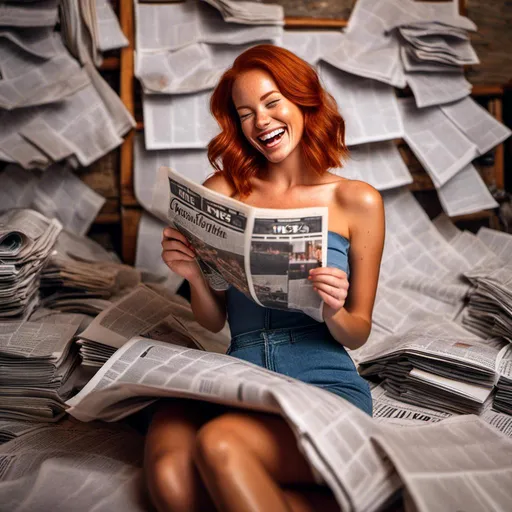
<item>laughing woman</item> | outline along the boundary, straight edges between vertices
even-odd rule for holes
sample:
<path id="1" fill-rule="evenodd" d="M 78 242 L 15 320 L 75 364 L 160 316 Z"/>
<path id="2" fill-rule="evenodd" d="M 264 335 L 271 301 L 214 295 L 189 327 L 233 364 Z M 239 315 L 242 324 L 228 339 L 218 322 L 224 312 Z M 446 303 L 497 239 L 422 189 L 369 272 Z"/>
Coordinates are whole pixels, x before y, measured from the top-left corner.
<path id="1" fill-rule="evenodd" d="M 163 259 L 171 269 L 190 282 L 192 307 L 196 320 L 207 329 L 218 332 L 228 319 L 232 337 L 228 354 L 326 389 L 371 414 L 372 404 L 368 385 L 358 374 L 345 348 L 355 349 L 363 345 L 369 336 L 384 239 L 384 216 L 382 200 L 378 192 L 366 183 L 335 176 L 327 170 L 339 167 L 346 152 L 344 122 L 331 95 L 324 90 L 314 69 L 289 51 L 270 45 L 259 45 L 244 52 L 224 74 L 212 95 L 211 109 L 222 131 L 209 143 L 208 157 L 216 172 L 204 185 L 215 191 L 256 207 L 277 209 L 328 206 L 329 222 L 327 266 L 310 271 L 310 281 L 324 302 L 323 313 L 324 322 L 317 322 L 305 314 L 261 307 L 233 287 L 216 291 L 205 281 L 187 239 L 174 229 L 166 228 L 163 241 Z M 337 510 L 336 502 L 328 490 L 316 485 L 310 467 L 299 451 L 293 433 L 281 418 L 266 414 L 232 411 L 208 415 L 192 402 L 162 402 L 154 415 L 148 432 L 145 456 L 145 467 L 149 491 L 157 510 L 184 511 L 215 510 L 231 512 Z"/>

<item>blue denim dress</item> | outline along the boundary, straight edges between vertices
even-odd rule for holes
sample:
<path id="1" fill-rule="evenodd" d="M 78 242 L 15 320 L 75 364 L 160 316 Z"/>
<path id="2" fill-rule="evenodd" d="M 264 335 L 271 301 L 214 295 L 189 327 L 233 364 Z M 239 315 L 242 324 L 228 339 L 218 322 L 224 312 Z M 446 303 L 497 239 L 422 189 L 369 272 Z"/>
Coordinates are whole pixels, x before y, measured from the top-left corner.
<path id="1" fill-rule="evenodd" d="M 332 337 L 325 323 L 321 323 L 302 313 L 261 307 L 232 286 L 226 292 L 226 298 L 228 317 L 232 338 L 227 354 L 250 362 L 271 370 L 323 388 L 344 398 L 370 415 L 372 414 L 372 399 L 368 384 L 358 373 L 350 357 L 343 346 Z M 348 253 L 350 241 L 335 232 L 328 232 L 327 266 L 340 268 L 349 274 Z"/>

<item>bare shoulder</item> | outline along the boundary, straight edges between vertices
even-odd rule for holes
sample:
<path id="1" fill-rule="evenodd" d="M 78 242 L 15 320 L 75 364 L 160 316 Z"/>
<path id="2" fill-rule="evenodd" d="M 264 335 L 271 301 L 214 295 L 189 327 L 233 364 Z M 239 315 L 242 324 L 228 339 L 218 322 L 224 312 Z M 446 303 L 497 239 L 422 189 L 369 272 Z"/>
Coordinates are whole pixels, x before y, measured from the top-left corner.
<path id="1" fill-rule="evenodd" d="M 224 195 L 231 197 L 235 194 L 235 189 L 233 185 L 229 179 L 223 171 L 218 171 L 207 179 L 202 185 L 207 188 Z"/>
<path id="2" fill-rule="evenodd" d="M 346 212 L 356 214 L 383 213 L 383 202 L 381 194 L 372 186 L 365 182 L 357 180 L 344 180 L 337 185 L 335 194 L 337 205 Z"/>

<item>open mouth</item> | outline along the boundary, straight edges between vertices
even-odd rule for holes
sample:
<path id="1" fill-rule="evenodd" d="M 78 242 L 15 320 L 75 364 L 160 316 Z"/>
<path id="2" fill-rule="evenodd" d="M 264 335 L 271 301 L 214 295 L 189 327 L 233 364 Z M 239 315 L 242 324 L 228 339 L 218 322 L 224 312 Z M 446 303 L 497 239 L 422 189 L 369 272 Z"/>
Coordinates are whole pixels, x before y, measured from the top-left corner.
<path id="1" fill-rule="evenodd" d="M 282 128 L 279 128 L 268 133 L 263 136 L 257 138 L 265 147 L 272 147 L 277 145 L 282 138 L 286 130 Z"/>

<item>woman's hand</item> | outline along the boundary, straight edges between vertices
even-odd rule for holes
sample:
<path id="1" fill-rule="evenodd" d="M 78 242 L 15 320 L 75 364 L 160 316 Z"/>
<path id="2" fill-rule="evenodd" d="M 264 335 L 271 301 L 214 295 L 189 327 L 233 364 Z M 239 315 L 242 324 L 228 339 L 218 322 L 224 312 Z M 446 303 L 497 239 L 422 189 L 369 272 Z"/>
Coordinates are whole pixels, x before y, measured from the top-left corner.
<path id="1" fill-rule="evenodd" d="M 192 246 L 185 236 L 175 229 L 170 227 L 166 227 L 163 232 L 162 247 L 162 259 L 171 270 L 190 282 L 194 282 L 198 279 L 202 279 L 202 274 L 196 260 L 196 255 Z"/>
<path id="2" fill-rule="evenodd" d="M 308 278 L 313 285 L 314 289 L 324 301 L 324 313 L 334 314 L 344 306 L 348 292 L 349 284 L 347 275 L 343 270 L 332 267 L 319 267 L 310 270 Z M 326 311 L 329 307 L 332 311 Z"/>

